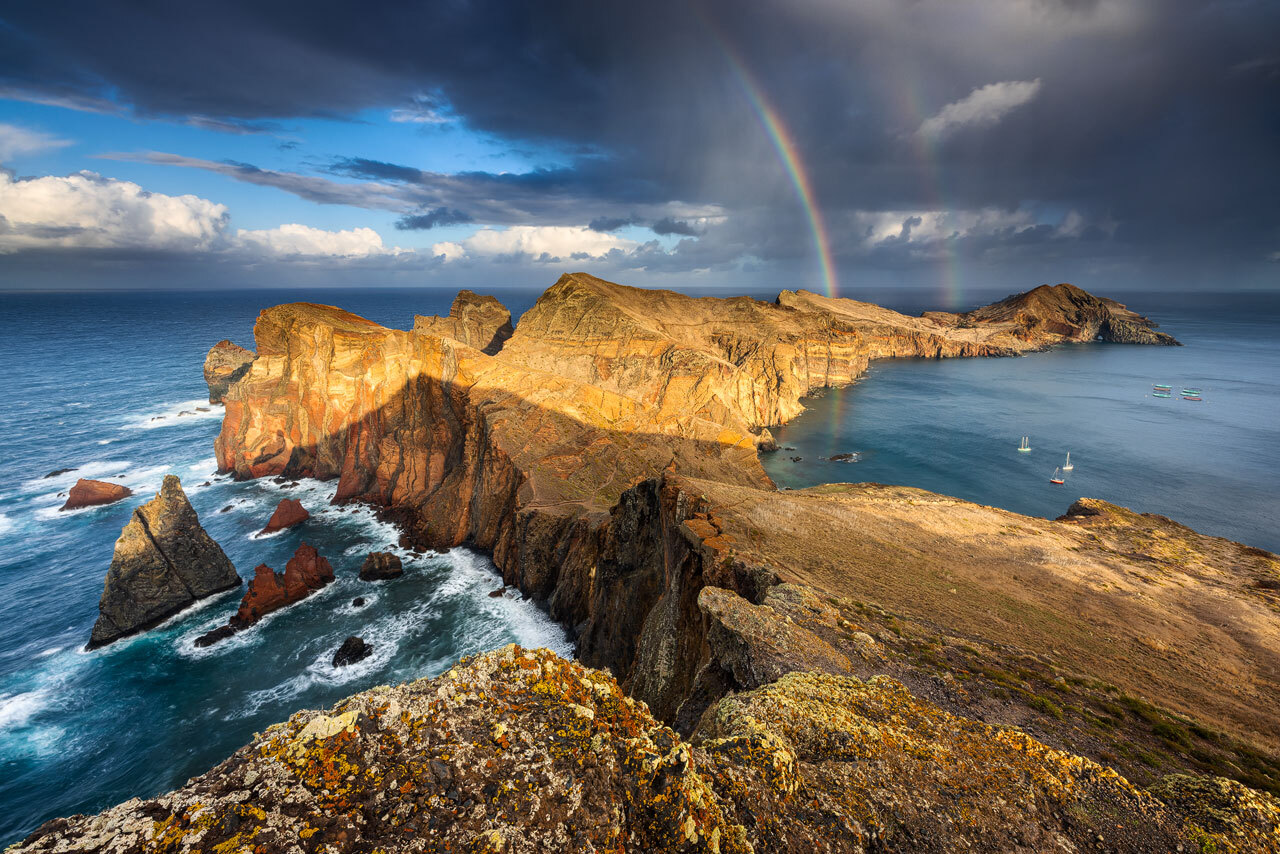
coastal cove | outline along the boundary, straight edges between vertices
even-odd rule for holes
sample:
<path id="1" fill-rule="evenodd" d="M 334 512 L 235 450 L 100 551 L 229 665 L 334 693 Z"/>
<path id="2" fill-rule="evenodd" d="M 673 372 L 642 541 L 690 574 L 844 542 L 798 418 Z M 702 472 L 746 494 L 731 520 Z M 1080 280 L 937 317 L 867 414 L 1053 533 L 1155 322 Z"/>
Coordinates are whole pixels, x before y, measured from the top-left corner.
<path id="1" fill-rule="evenodd" d="M 761 454 L 766 470 L 780 487 L 801 488 L 821 483 L 869 481 L 910 486 L 1034 516 L 1056 518 L 1079 496 L 1099 498 L 1137 511 L 1164 515 L 1198 530 L 1273 551 L 1280 549 L 1280 395 L 1280 344 L 1273 331 L 1280 320 L 1280 298 L 1270 294 L 1117 294 L 1116 299 L 1142 308 L 1186 346 L 1164 349 L 1077 342 L 1015 359 L 879 360 L 855 385 L 825 391 L 804 401 L 807 412 L 773 432 L 779 444 L 796 449 Z M 1151 397 L 1153 382 L 1202 388 L 1203 402 Z M 1075 467 L 1062 486 L 1049 484 L 1049 476 L 1070 451 Z M 1033 451 L 1022 455 L 1015 450 L 1022 435 L 1029 435 Z M 850 452 L 859 454 L 858 462 L 832 462 L 828 457 Z"/>
<path id="2" fill-rule="evenodd" d="M 210 766 L 247 740 L 247 734 L 300 708 L 322 706 L 370 685 L 439 674 L 461 655 L 513 642 L 570 652 L 565 634 L 537 606 L 513 596 L 492 601 L 487 593 L 501 582 L 488 559 L 464 548 L 407 559 L 406 577 L 377 589 L 370 611 L 357 614 L 343 603 L 367 590 L 352 577 L 365 553 L 394 544 L 399 534 L 366 510 L 328 506 L 338 483 L 301 478 L 296 487 L 267 477 L 241 483 L 213 474 L 212 443 L 222 412 L 195 413 L 200 394 L 199 362 L 210 343 L 224 337 L 252 346 L 247 327 L 260 308 L 286 300 L 239 291 L 216 301 L 211 295 L 147 295 L 152 317 L 82 315 L 62 330 L 15 327 L 4 352 L 4 368 L 21 380 L 4 427 L 22 438 L 9 486 L 0 492 L 4 641 L 0 654 L 0 713 L 8 716 L 0 770 L 7 781 L 0 803 L 26 820 L 0 828 L 3 841 L 31 828 L 33 803 L 52 815 L 97 809 L 132 795 L 157 793 Z M 1125 478 L 1092 480 L 1108 446 L 1121 456 L 1129 445 L 1101 438 L 1079 445 L 1077 475 L 1055 493 L 1032 464 L 1012 452 L 1017 435 L 1032 432 L 1044 453 L 1056 452 L 1051 427 L 1081 435 L 1107 428 L 1142 442 L 1119 395 L 1100 395 L 1092 408 L 1075 403 L 1064 420 L 1054 416 L 1074 394 L 1057 384 L 1073 364 L 1084 387 L 1137 379 L 1139 395 L 1154 378 L 1203 385 L 1207 399 L 1198 419 L 1215 412 L 1237 427 L 1237 444 L 1218 444 L 1266 476 L 1269 410 L 1277 400 L 1275 386 L 1246 372 L 1252 367 L 1274 378 L 1275 343 L 1243 337 L 1244 351 L 1230 348 L 1231 333 L 1201 338 L 1223 349 L 1212 371 L 1196 360 L 1196 334 L 1143 300 L 1133 301 L 1189 346 L 1178 349 L 1080 343 L 1015 359 L 873 362 L 871 373 L 853 387 L 807 400 L 808 410 L 777 431 L 777 440 L 798 450 L 764 455 L 765 465 L 780 487 L 856 479 L 896 482 L 1052 519 L 1081 494 L 1124 503 L 1260 546 L 1244 513 L 1241 532 L 1215 529 L 1216 517 L 1194 518 L 1167 498 L 1195 490 L 1144 493 Z M 169 471 L 180 474 L 202 521 L 245 577 L 257 561 L 279 567 L 300 541 L 310 542 L 335 561 L 339 582 L 207 654 L 188 648 L 194 636 L 225 619 L 238 596 L 227 594 L 157 630 L 91 656 L 80 653 L 114 537 L 131 507 L 146 500 Z M 417 312 L 445 314 L 452 292 L 349 292 L 306 295 L 404 330 Z M 76 476 L 123 476 L 136 493 L 128 502 L 66 516 L 56 516 L 56 492 Z M 321 665 L 337 640 L 370 624 L 375 657 L 337 679 Z M 116 360 L 61 360 L 62 377 L 42 376 L 88 332 L 130 342 Z M 278 498 L 299 497 L 317 519 L 268 539 L 254 538 Z M 1175 437 L 1160 447 L 1170 466 L 1142 460 L 1155 477 L 1173 478 L 1178 455 L 1195 454 L 1196 427 L 1169 432 L 1167 420 L 1146 420 Z M 1009 506 L 1026 497 L 1008 487 L 1015 474 L 1027 474 L 1057 505 Z M 69 775 L 95 784 L 51 804 L 59 782 Z M 897 294 L 896 306 L 911 311 L 934 307 L 927 294 Z M 818 463 L 817 458 L 845 451 L 864 452 L 861 463 Z M 678 698 L 657 696 L 648 701 L 666 719 L 675 715 Z M 1145 360 L 1080 369 L 1079 361 L 1113 356 Z M 497 294 L 518 314 L 537 294 Z M 1259 310 L 1247 301 L 1238 316 L 1217 322 L 1247 325 Z M 1000 454 L 1028 464 L 1025 471 L 988 463 Z M 1170 375 L 1168 366 L 1186 358 L 1201 371 Z M 53 423 L 66 431 L 57 443 L 33 426 Z M 23 348 L 49 354 L 36 364 L 19 364 Z M 48 480 L 43 473 L 75 464 L 78 469 Z M 956 447 L 947 443 L 955 434 L 973 437 Z M 1265 522 L 1268 504 L 1253 502 Z M 138 722 L 123 734 L 120 720 Z"/>

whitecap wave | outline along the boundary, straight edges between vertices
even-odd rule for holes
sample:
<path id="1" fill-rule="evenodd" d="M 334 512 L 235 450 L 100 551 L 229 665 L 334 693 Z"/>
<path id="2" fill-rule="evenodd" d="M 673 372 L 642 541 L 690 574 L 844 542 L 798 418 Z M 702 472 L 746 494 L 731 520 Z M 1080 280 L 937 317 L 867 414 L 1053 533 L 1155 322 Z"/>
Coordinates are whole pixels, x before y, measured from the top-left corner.
<path id="1" fill-rule="evenodd" d="M 130 429 L 152 429 L 187 425 L 222 418 L 224 408 L 219 404 L 212 404 L 201 398 L 164 405 L 161 409 L 129 416 L 130 420 L 125 426 Z"/>
<path id="2" fill-rule="evenodd" d="M 0 695 L 0 730 L 16 729 L 23 726 L 34 716 L 47 707 L 50 699 L 50 689 L 42 688 L 24 693 Z"/>

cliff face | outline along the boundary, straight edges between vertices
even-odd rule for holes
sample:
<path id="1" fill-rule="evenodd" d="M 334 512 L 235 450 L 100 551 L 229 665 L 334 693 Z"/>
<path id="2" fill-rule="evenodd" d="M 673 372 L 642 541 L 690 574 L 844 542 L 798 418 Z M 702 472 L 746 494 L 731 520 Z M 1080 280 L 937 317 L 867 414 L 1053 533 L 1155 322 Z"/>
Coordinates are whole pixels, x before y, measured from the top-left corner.
<path id="1" fill-rule="evenodd" d="M 468 290 L 461 290 L 454 301 L 449 315 L 443 318 L 436 316 L 415 316 L 413 330 L 418 333 L 450 338 L 491 355 L 496 354 L 513 332 L 510 313 L 495 297 L 478 295 Z"/>
<path id="2" fill-rule="evenodd" d="M 438 679 L 364 691 L 326 712 L 304 711 L 269 729 L 214 770 L 167 796 L 124 803 L 98 817 L 51 821 L 12 850 L 16 852 L 369 851 L 465 851 L 524 854 L 549 851 L 721 852 L 810 851 L 816 852 L 1006 850 L 1168 852 L 1182 849 L 1267 851 L 1280 811 L 1275 802 L 1227 781 L 1213 781 L 1211 803 L 1162 802 L 1105 768 L 1046 746 L 1022 733 L 954 718 L 890 679 L 790 674 L 765 687 L 720 701 L 689 740 L 682 739 L 625 694 L 608 675 L 542 652 L 512 646 L 466 661 Z"/>
<path id="3" fill-rule="evenodd" d="M 567 683 L 522 683 L 519 672 L 572 673 L 596 686 L 547 720 L 608 723 L 571 755 L 616 757 L 586 778 L 558 776 L 541 719 L 516 721 L 527 739 L 503 718 L 507 694 L 470 672 L 428 687 L 435 697 L 466 695 L 504 755 L 474 774 L 443 759 L 397 774 L 394 796 L 381 773 L 357 798 L 382 817 L 391 797 L 401 818 L 423 811 L 429 826 L 494 850 L 535 850 L 562 826 L 584 835 L 554 836 L 569 851 L 604 844 L 636 850 L 842 850 L 955 850 L 983 838 L 999 848 L 1065 849 L 1103 833 L 1117 850 L 1167 850 L 1188 832 L 1187 820 L 1081 756 L 1103 762 L 1144 786 L 1168 770 L 1218 773 L 1280 792 L 1276 674 L 1280 663 L 1280 562 L 1273 556 L 1114 508 L 1084 503 L 1062 522 L 1033 519 L 904 488 L 838 485 L 785 493 L 774 490 L 754 454 L 767 426 L 796 415 L 804 392 L 853 380 L 873 357 L 1009 355 L 1090 334 L 1053 327 L 1038 297 L 1020 318 L 909 317 L 855 301 L 784 291 L 773 305 L 747 299 L 707 300 L 631 289 L 574 273 L 546 292 L 494 357 L 436 331 L 392 331 L 337 309 L 300 303 L 263 311 L 255 330 L 260 355 L 229 391 L 217 451 L 220 467 L 242 478 L 281 474 L 338 478 L 336 501 L 359 500 L 383 507 L 419 546 L 469 544 L 489 551 L 507 582 L 538 598 L 577 635 L 580 661 L 610 670 L 626 693 L 691 743 L 591 701 L 617 689 L 573 668 L 517 653 L 486 663 L 543 698 L 582 693 Z M 375 731 L 346 712 L 383 701 L 371 694 L 257 746 L 245 756 L 306 752 L 302 726 L 363 739 Z M 329 793 L 285 780 L 296 800 L 253 799 L 272 825 L 296 833 L 308 816 L 349 816 Z M 537 766 L 536 798 L 490 815 L 488 787 L 505 794 L 530 773 Z M 1035 736 L 1011 735 L 1023 760 L 1059 757 L 1070 773 L 1013 763 L 1006 738 L 978 721 L 1019 726 Z M 202 821 L 181 792 L 159 802 L 179 840 Z M 201 797 L 242 788 L 235 759 L 196 791 Z M 451 733 L 456 707 L 409 712 Z M 1239 825 L 1261 840 L 1273 803 Z M 361 841 L 391 839 L 381 818 L 358 829 Z M 610 740 L 633 722 L 649 742 Z M 408 696 L 395 696 L 391 717 L 405 724 Z M 1234 783 L 1232 810 L 1256 796 Z M 647 811 L 651 789 L 663 793 L 661 812 Z M 1121 816 L 1095 828 L 1089 815 Z"/>
<path id="4" fill-rule="evenodd" d="M 203 369 L 204 378 L 208 387 L 210 403 L 220 403 L 230 385 L 243 377 L 254 357 L 254 353 L 238 346 L 227 340 L 222 340 L 213 346 L 207 354 Z"/>
<path id="5" fill-rule="evenodd" d="M 135 510 L 117 542 L 112 563 L 107 573 L 99 607 L 100 614 L 93 628 L 88 648 L 96 648 L 155 625 L 204 597 L 238 586 L 240 579 L 229 559 L 201 527 L 197 515 L 187 499 L 176 476 L 168 475 L 155 498 Z"/>

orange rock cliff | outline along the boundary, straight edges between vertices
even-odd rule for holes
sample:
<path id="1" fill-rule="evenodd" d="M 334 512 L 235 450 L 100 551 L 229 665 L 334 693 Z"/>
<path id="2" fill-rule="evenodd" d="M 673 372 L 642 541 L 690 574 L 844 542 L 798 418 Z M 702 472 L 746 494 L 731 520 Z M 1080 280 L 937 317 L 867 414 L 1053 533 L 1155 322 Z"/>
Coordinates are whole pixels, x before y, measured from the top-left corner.
<path id="1" fill-rule="evenodd" d="M 107 814 L 155 851 L 305 838 L 309 845 L 392 845 L 426 821 L 439 850 L 539 851 L 551 844 L 573 851 L 951 851 L 981 845 L 1001 850 L 1280 850 L 1280 713 L 1280 563 L 1274 555 L 1087 498 L 1058 520 L 1036 519 L 903 487 L 843 483 L 779 493 L 758 463 L 771 426 L 798 416 L 805 393 L 854 381 L 874 358 L 1004 356 L 1095 337 L 1134 343 L 1177 343 L 1122 306 L 1068 285 L 1041 288 L 974 312 L 909 317 L 864 303 L 784 290 L 777 300 L 697 299 L 568 274 L 547 290 L 504 342 L 444 318 L 393 331 L 336 308 L 300 303 L 264 310 L 256 325 L 257 358 L 225 394 L 226 414 L 216 447 L 220 467 L 240 478 L 283 475 L 337 479 L 335 502 L 366 501 L 400 522 L 416 546 L 469 545 L 491 553 L 505 580 L 537 598 L 577 636 L 579 663 L 514 648 L 474 659 L 433 682 L 358 694 L 326 715 L 297 716 L 182 791 Z M 90 827 L 73 824 L 34 835 L 23 850 L 70 850 Z M 449 318 L 464 318 L 478 298 L 463 292 Z M 250 770 L 261 795 L 236 800 Z M 351 768 L 353 776 L 330 782 L 329 768 Z M 440 737 L 419 745 L 418 725 Z"/>

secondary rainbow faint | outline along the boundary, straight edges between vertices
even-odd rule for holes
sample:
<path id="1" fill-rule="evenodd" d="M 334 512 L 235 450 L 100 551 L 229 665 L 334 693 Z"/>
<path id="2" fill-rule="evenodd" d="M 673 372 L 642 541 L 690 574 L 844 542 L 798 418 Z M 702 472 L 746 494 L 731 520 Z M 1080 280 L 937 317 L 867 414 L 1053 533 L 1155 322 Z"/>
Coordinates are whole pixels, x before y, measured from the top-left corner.
<path id="1" fill-rule="evenodd" d="M 793 184 L 808 219 L 820 265 L 823 284 L 828 297 L 839 297 L 838 281 L 829 238 L 821 210 L 816 201 L 812 183 L 791 134 L 745 65 L 726 40 L 713 27 L 709 26 L 728 62 L 740 87 L 758 116 L 769 138 L 776 150 Z"/>

